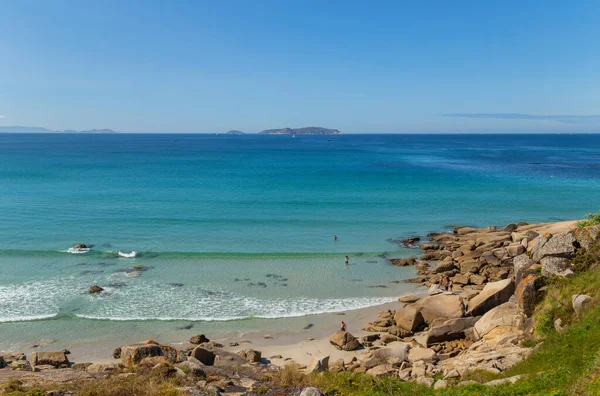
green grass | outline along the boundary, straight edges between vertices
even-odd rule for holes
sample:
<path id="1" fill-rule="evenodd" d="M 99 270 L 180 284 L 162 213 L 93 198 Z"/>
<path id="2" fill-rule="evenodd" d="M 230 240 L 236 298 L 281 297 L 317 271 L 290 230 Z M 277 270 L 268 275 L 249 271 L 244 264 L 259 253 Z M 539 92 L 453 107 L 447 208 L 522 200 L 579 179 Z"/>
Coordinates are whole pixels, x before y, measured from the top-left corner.
<path id="1" fill-rule="evenodd" d="M 589 226 L 596 225 L 600 224 L 600 212 L 596 213 L 589 213 L 586 215 L 587 219 L 578 222 L 577 225 L 578 228 L 581 228 Z"/>

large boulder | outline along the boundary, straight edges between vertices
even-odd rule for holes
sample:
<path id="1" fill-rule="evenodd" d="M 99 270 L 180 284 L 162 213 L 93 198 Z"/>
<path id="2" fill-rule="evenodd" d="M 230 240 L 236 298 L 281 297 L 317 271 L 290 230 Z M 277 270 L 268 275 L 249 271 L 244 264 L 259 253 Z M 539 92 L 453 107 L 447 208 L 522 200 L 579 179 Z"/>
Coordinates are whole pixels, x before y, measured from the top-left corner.
<path id="1" fill-rule="evenodd" d="M 465 338 L 465 330 L 474 326 L 474 325 L 481 317 L 466 317 L 464 318 L 458 318 L 442 320 L 435 320 L 427 334 L 426 345 L 429 346 L 436 343 Z"/>
<path id="2" fill-rule="evenodd" d="M 576 315 L 579 315 L 584 311 L 588 309 L 592 306 L 592 299 L 590 296 L 586 295 L 578 294 L 576 294 L 572 296 L 572 303 L 574 311 Z"/>
<path id="3" fill-rule="evenodd" d="M 306 370 L 306 373 L 309 374 L 316 373 L 324 371 L 328 371 L 329 367 L 329 362 L 330 356 L 322 356 L 318 357 L 313 357 L 311 361 Z"/>
<path id="4" fill-rule="evenodd" d="M 538 291 L 544 284 L 543 278 L 535 274 L 530 274 L 521 280 L 515 291 L 515 296 L 518 307 L 522 310 L 525 315 L 529 317 L 533 314 L 535 307 L 541 296 Z"/>
<path id="5" fill-rule="evenodd" d="M 30 355 L 29 361 L 32 367 L 44 365 L 48 365 L 57 368 L 64 368 L 69 367 L 70 363 L 64 351 L 57 352 L 35 352 Z"/>
<path id="6" fill-rule="evenodd" d="M 540 260 L 542 267 L 542 275 L 549 277 L 554 275 L 555 276 L 567 277 L 573 275 L 572 267 L 572 263 L 570 259 L 562 257 L 546 256 Z"/>
<path id="7" fill-rule="evenodd" d="M 577 228 L 573 230 L 573 234 L 576 239 L 582 248 L 589 250 L 591 246 L 597 242 L 600 238 L 600 225 L 590 226 L 581 228 Z"/>
<path id="8" fill-rule="evenodd" d="M 412 332 L 417 331 L 419 327 L 424 324 L 424 320 L 422 314 L 418 306 L 410 305 L 403 308 L 397 310 L 394 316 L 394 320 L 397 326 Z"/>
<path id="9" fill-rule="evenodd" d="M 185 354 L 181 351 L 169 346 L 156 344 L 137 344 L 135 345 L 129 345 L 121 347 L 121 354 L 120 356 L 122 364 L 126 367 L 132 367 L 142 362 L 146 359 L 153 358 L 160 358 L 155 360 L 159 360 L 170 363 L 178 363 L 186 360 Z"/>
<path id="10" fill-rule="evenodd" d="M 442 262 L 437 265 L 433 270 L 432 272 L 435 274 L 444 273 L 442 272 L 452 271 L 455 267 L 454 263 L 451 261 L 449 262 Z"/>
<path id="11" fill-rule="evenodd" d="M 192 350 L 191 356 L 198 360 L 199 361 L 203 364 L 207 366 L 211 366 L 214 365 L 216 355 L 213 351 L 206 349 L 202 347 L 197 347 Z"/>
<path id="12" fill-rule="evenodd" d="M 508 326 L 519 329 L 524 326 L 525 316 L 515 303 L 507 302 L 492 309 L 483 315 L 474 325 L 474 333 L 480 339 L 496 328 L 502 326 Z"/>
<path id="13" fill-rule="evenodd" d="M 527 254 L 522 254 L 515 257 L 514 256 L 513 263 L 516 286 L 520 283 L 524 273 L 529 270 L 529 269 L 534 263 L 534 261 L 530 259 Z"/>
<path id="14" fill-rule="evenodd" d="M 416 348 L 411 348 L 408 357 L 408 362 L 413 363 L 420 361 L 425 361 L 426 363 L 435 362 L 439 359 L 435 351 L 431 349 L 419 347 L 414 347 Z"/>
<path id="15" fill-rule="evenodd" d="M 372 357 L 378 359 L 382 362 L 384 362 L 393 357 L 398 359 L 401 361 L 407 361 L 409 352 L 411 348 L 411 344 L 404 342 L 396 342 L 384 348 L 378 349 L 372 352 Z"/>
<path id="16" fill-rule="evenodd" d="M 513 280 L 511 278 L 495 282 L 487 283 L 482 291 L 476 296 L 470 300 L 468 304 L 467 315 L 477 316 L 485 314 L 486 312 L 495 307 L 508 301 L 515 291 L 515 285 Z"/>
<path id="17" fill-rule="evenodd" d="M 551 256 L 552 257 L 557 257 L 570 259 L 574 257 L 579 244 L 571 232 L 554 235 L 550 234 L 540 236 L 532 250 L 532 259 L 536 262 L 540 262 L 545 257 Z"/>
<path id="18" fill-rule="evenodd" d="M 333 345 L 338 349 L 348 351 L 352 351 L 356 349 L 361 345 L 359 341 L 350 333 L 346 331 L 338 331 L 330 336 L 329 341 Z"/>
<path id="19" fill-rule="evenodd" d="M 262 352 L 251 349 L 245 349 L 238 352 L 236 354 L 244 358 L 247 362 L 252 363 L 260 363 L 261 359 L 261 353 Z"/>
<path id="20" fill-rule="evenodd" d="M 435 318 L 454 318 L 463 317 L 465 312 L 464 302 L 460 296 L 449 293 L 443 293 L 437 295 L 425 297 L 417 303 L 418 306 L 423 318 L 426 323 L 431 324 Z"/>

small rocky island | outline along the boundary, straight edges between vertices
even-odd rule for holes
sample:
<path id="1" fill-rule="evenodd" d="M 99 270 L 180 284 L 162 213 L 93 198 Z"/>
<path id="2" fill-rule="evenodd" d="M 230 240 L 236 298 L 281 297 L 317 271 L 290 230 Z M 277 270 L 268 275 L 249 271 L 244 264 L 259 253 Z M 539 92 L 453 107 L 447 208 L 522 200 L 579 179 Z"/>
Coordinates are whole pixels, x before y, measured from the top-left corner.
<path id="1" fill-rule="evenodd" d="M 331 129 L 320 127 L 306 127 L 294 129 L 287 127 L 280 129 L 270 129 L 259 132 L 259 134 L 278 135 L 335 135 L 339 135 L 344 133 L 337 129 Z"/>

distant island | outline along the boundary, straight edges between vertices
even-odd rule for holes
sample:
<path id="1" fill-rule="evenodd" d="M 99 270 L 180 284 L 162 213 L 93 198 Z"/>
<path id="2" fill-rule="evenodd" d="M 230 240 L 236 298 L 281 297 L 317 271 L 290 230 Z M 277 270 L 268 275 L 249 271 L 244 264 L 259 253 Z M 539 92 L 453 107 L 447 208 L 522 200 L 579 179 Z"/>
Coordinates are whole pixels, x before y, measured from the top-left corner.
<path id="1" fill-rule="evenodd" d="M 247 133 L 237 130 L 231 130 L 227 132 L 224 134 L 233 135 L 242 135 Z"/>
<path id="2" fill-rule="evenodd" d="M 0 126 L 0 133 L 75 133 L 98 134 L 114 134 L 118 132 L 110 129 L 99 129 L 83 130 L 79 131 L 75 130 L 65 130 L 61 131 L 57 130 L 51 130 L 46 128 L 40 127 L 14 126 Z"/>
<path id="3" fill-rule="evenodd" d="M 344 134 L 337 129 L 331 129 L 320 127 L 305 127 L 294 129 L 290 128 L 274 129 L 270 129 L 259 132 L 259 134 L 282 135 L 337 135 Z"/>

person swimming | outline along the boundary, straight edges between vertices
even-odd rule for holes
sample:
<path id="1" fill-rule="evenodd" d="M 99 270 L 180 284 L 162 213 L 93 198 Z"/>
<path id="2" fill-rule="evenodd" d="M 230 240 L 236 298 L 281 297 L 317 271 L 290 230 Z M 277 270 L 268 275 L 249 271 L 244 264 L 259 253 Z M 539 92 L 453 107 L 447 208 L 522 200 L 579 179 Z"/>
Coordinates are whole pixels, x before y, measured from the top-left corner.
<path id="1" fill-rule="evenodd" d="M 338 235 L 334 234 L 334 242 L 338 241 L 337 240 L 337 236 Z"/>

